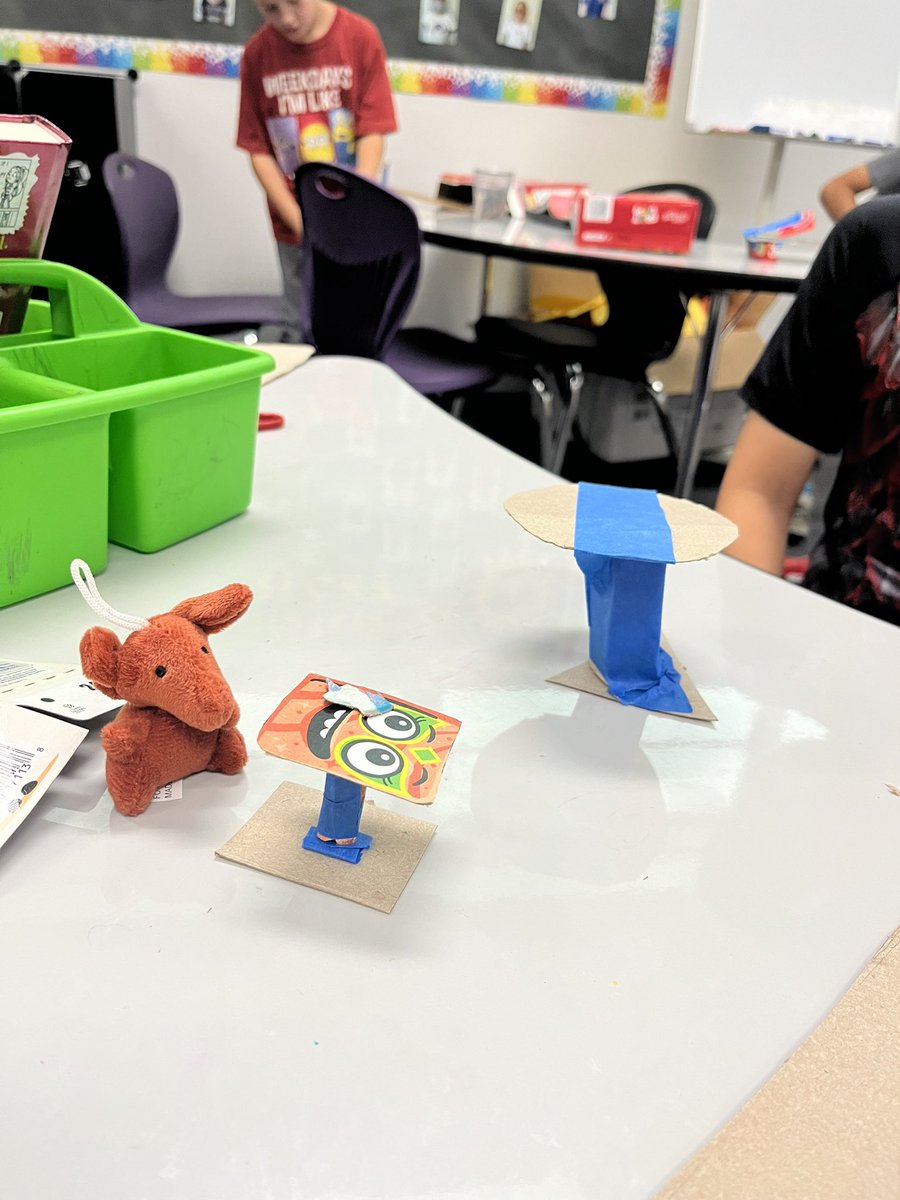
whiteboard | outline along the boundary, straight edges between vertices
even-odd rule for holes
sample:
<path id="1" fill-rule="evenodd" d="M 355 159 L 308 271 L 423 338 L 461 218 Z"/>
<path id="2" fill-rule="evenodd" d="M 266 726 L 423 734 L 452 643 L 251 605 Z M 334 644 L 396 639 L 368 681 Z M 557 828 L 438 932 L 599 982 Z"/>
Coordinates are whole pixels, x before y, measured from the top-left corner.
<path id="1" fill-rule="evenodd" d="M 900 119 L 900 0 L 731 0 L 700 0 L 686 116 L 687 126 L 694 131 L 768 132 L 788 137 L 809 137 L 879 146 L 896 144 Z"/>

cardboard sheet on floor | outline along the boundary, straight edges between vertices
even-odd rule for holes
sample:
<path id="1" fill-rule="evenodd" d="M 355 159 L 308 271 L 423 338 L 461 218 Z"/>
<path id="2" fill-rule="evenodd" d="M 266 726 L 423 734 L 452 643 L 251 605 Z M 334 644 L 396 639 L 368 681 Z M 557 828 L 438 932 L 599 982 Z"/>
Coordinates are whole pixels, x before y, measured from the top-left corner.
<path id="1" fill-rule="evenodd" d="M 322 799 L 321 792 L 290 782 L 284 782 L 234 836 L 215 852 L 217 857 L 257 869 L 301 885 L 329 893 L 386 913 L 391 912 L 422 857 L 436 829 L 433 823 L 391 812 L 373 803 L 364 804 L 360 830 L 372 837 L 372 844 L 358 864 L 351 864 L 303 850 L 301 844 L 310 827 L 316 823 Z"/>
<path id="2" fill-rule="evenodd" d="M 810 1037 L 705 1148 L 657 1194 L 656 1200 L 881 1200 L 898 1200 L 900 1186 L 900 929 L 882 947 L 841 1000 Z"/>
<path id="3" fill-rule="evenodd" d="M 600 672 L 589 660 L 582 664 L 568 669 L 548 678 L 547 682 L 554 683 L 619 703 L 611 694 Z M 718 718 L 700 694 L 680 660 L 664 636 L 661 640 L 662 646 L 672 658 L 676 668 L 681 676 L 681 685 L 691 706 L 690 712 L 670 712 L 661 709 L 662 714 L 682 717 L 686 719 L 714 722 Z"/>

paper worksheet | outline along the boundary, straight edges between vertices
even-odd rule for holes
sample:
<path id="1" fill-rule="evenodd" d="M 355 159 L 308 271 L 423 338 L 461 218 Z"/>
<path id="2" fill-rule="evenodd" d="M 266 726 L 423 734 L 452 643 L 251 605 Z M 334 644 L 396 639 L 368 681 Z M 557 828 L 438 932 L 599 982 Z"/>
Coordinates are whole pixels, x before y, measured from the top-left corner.
<path id="1" fill-rule="evenodd" d="M 87 729 L 8 703 L 0 703 L 0 847 L 4 844 L 34 809 L 87 734 Z"/>

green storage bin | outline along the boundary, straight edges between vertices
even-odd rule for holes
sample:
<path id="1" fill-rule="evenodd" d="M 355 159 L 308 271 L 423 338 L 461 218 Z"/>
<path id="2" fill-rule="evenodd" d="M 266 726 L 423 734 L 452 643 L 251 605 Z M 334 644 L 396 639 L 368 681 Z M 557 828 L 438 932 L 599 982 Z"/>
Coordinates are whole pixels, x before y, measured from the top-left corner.
<path id="1" fill-rule="evenodd" d="M 246 510 L 251 498 L 261 375 L 273 365 L 268 355 L 237 345 L 142 324 L 108 288 L 73 268 L 36 260 L 6 260 L 0 262 L 0 281 L 48 288 L 49 310 L 37 309 L 20 334 L 0 338 L 0 607 L 67 583 L 70 559 L 84 557 L 96 573 L 106 565 L 106 540 L 149 553 L 201 532 Z"/>

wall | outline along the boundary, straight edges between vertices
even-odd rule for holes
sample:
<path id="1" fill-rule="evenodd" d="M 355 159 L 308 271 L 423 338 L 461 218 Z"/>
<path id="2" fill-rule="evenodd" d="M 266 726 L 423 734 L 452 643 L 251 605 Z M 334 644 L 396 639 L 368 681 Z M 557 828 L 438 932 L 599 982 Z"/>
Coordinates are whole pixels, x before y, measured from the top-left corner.
<path id="1" fill-rule="evenodd" d="M 513 168 L 520 176 L 583 180 L 596 188 L 614 190 L 662 179 L 697 183 L 711 192 L 720 208 L 714 236 L 724 240 L 739 237 L 741 228 L 759 219 L 761 190 L 773 146 L 767 139 L 750 136 L 689 134 L 683 128 L 697 0 L 684 0 L 667 117 L 663 120 L 547 107 L 528 107 L 463 99 L 417 96 L 396 96 L 401 132 L 389 140 L 390 185 L 432 195 L 441 171 L 467 171 L 476 166 Z M 238 86 L 233 81 L 144 74 L 137 84 L 137 152 L 166 167 L 177 179 L 183 211 L 183 228 L 172 272 L 172 284 L 188 292 L 278 290 L 276 257 L 269 240 L 263 203 L 244 156 L 233 148 Z M 480 261 L 447 251 L 429 250 L 412 320 L 461 332 L 476 314 L 480 298 Z M 816 204 L 817 189 L 826 178 L 872 156 L 847 147 L 787 143 L 773 216 Z M 495 307 L 515 305 L 521 274 L 508 267 L 498 274 Z M 828 219 L 820 212 L 819 236 L 828 228 Z"/>

